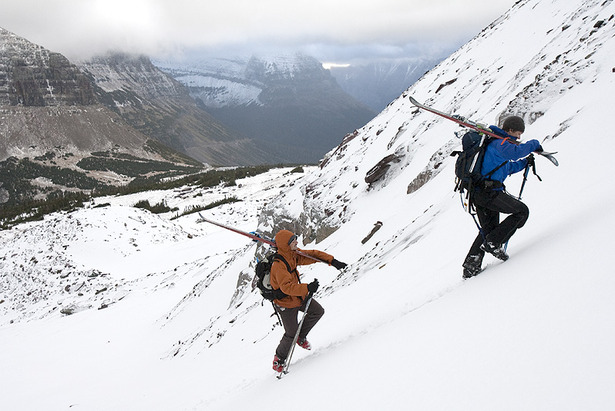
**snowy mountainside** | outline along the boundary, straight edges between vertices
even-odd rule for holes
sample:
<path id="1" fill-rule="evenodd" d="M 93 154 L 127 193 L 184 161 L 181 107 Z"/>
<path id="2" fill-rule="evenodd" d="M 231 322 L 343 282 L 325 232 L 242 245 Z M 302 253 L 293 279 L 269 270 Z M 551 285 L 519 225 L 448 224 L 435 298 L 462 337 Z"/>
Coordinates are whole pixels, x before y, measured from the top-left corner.
<path id="1" fill-rule="evenodd" d="M 109 253 L 125 259 L 139 250 L 143 240 L 149 245 L 162 242 L 177 241 L 178 237 L 185 238 L 188 234 L 164 220 L 143 216 L 139 210 L 125 207 L 119 210 L 109 219 L 108 210 L 102 208 L 91 211 L 82 210 L 72 214 L 51 216 L 43 223 L 27 224 L 9 231 L 3 237 L 3 244 L 12 244 L 13 250 L 0 256 L 2 271 L 15 274 L 3 278 L 3 321 L 15 322 L 23 319 L 42 318 L 57 312 L 68 315 L 90 308 L 103 308 L 122 299 L 130 288 L 130 278 L 113 279 L 107 270 L 101 272 L 97 255 Z M 88 255 L 83 262 L 70 257 L 75 253 Z"/>
<path id="2" fill-rule="evenodd" d="M 193 90 L 204 90 L 195 97 L 202 100 L 206 106 L 221 107 L 228 105 L 259 104 L 258 97 L 263 88 L 258 84 L 251 84 L 246 78 L 245 72 L 246 60 L 216 58 L 204 60 L 189 64 L 178 64 L 174 62 L 166 62 L 154 61 L 160 68 L 172 75 L 175 79 Z"/>
<path id="3" fill-rule="evenodd" d="M 454 133 L 458 128 L 452 123 L 419 110 L 407 101 L 409 95 L 442 111 L 459 114 L 478 121 L 497 125 L 501 119 L 512 114 L 523 116 L 528 124 L 524 139 L 538 138 L 547 147 L 574 123 L 581 125 L 581 114 L 596 116 L 595 124 L 601 121 L 592 107 L 599 107 L 614 77 L 609 56 L 614 47 L 615 21 L 612 2 L 585 2 L 581 5 L 570 2 L 554 9 L 552 1 L 519 2 L 510 11 L 487 28 L 473 40 L 427 74 L 367 125 L 348 137 L 321 162 L 322 170 L 301 188 L 303 212 L 299 219 L 307 222 L 316 218 L 319 224 L 334 228 L 347 223 L 353 214 L 365 208 L 354 200 L 366 192 L 365 176 L 380 160 L 393 156 L 388 172 L 381 179 L 366 187 L 373 197 L 378 197 L 381 190 L 394 181 L 405 179 L 410 194 L 448 168 L 441 164 L 452 164 L 449 154 L 461 146 Z M 510 43 L 511 27 L 525 27 L 526 23 L 531 28 L 520 34 L 515 28 L 515 41 Z M 511 51 L 493 56 L 493 49 L 501 48 L 504 43 Z M 286 199 L 281 197 L 271 208 L 279 210 Z M 542 18 L 551 13 L 553 18 Z"/>
<path id="4" fill-rule="evenodd" d="M 171 208 L 177 207 L 181 213 L 192 206 L 214 202 L 237 196 L 245 200 L 227 210 L 237 221 L 257 218 L 257 204 L 278 193 L 276 188 L 284 187 L 303 174 L 288 173 L 289 169 L 275 169 L 263 176 L 252 177 L 249 185 L 232 186 L 207 189 L 187 187 L 169 192 L 149 192 L 114 198 L 103 198 L 76 212 L 55 214 L 47 217 L 44 221 L 23 224 L 2 232 L 0 252 L 0 269 L 14 274 L 1 277 L 2 290 L 0 311 L 3 315 L 0 324 L 27 321 L 59 313 L 67 315 L 93 308 L 105 308 L 123 298 L 142 281 L 142 276 L 155 275 L 150 283 L 158 282 L 167 270 L 174 269 L 185 253 L 178 256 L 167 255 L 163 260 L 155 259 L 152 264 L 131 264 L 133 260 L 146 260 L 161 252 L 165 254 L 178 247 L 184 247 L 204 231 L 197 226 L 184 227 L 170 219 L 174 212 L 162 217 L 130 206 L 145 198 L 153 204 L 163 201 Z M 193 220 L 197 214 L 191 214 Z M 162 274 L 154 275 L 159 270 Z"/>
<path id="5" fill-rule="evenodd" d="M 7 372 L 0 374 L 4 405 L 11 409 L 68 409 L 204 410 L 271 409 L 271 398 L 300 410 L 373 409 L 464 410 L 609 410 L 615 407 L 611 385 L 615 379 L 614 278 L 609 258 L 610 228 L 615 225 L 615 196 L 606 149 L 612 140 L 603 123 L 610 115 L 609 96 L 615 88 L 613 69 L 613 2 L 579 2 L 576 6 L 555 1 L 536 0 L 517 3 L 512 10 L 421 80 L 365 127 L 351 134 L 316 167 L 299 176 L 282 169 L 202 193 L 186 189 L 104 199 L 111 206 L 79 210 L 79 220 L 109 222 L 110 232 L 99 229 L 79 237 L 83 247 L 64 239 L 71 263 L 83 271 L 95 268 L 130 290 L 118 289 L 116 303 L 98 311 L 98 303 L 71 316 L 39 307 L 9 324 L 3 318 L 16 315 L 7 309 L 0 324 L 0 361 Z M 522 197 L 531 209 L 529 223 L 512 238 L 508 249 L 511 259 L 504 263 L 486 256 L 486 271 L 468 281 L 461 280 L 461 263 L 477 231 L 470 217 L 464 213 L 453 190 L 453 159 L 446 155 L 460 145 L 453 133 L 458 127 L 413 108 L 406 95 L 484 122 L 493 122 L 531 87 L 551 101 L 541 117 L 527 116 L 526 138 L 538 137 L 548 151 L 558 151 L 559 168 L 537 157 L 541 182 L 531 176 Z M 314 351 L 296 350 L 290 374 L 279 382 L 269 367 L 282 330 L 250 283 L 257 243 L 223 229 L 199 222 L 194 213 L 169 222 L 171 215 L 153 216 L 143 211 L 127 211 L 123 208 L 145 198 L 180 207 L 208 203 L 234 194 L 244 200 L 202 212 L 210 218 L 244 230 L 268 233 L 292 223 L 304 242 L 303 248 L 324 250 L 350 265 L 341 273 L 320 263 L 299 268 L 305 282 L 321 280 L 317 298 L 326 314 L 309 335 Z M 569 70 L 576 68 L 574 87 L 562 89 L 559 79 L 540 81 L 542 53 L 549 62 L 568 49 Z M 5 263 L 15 254 L 12 271 L 26 266 L 33 253 L 19 253 L 10 230 L 0 234 Z M 589 34 L 599 18 L 607 21 L 583 43 L 594 53 L 587 53 L 562 40 L 571 33 Z M 510 44 L 511 39 L 528 44 L 515 55 L 494 55 L 493 44 Z M 50 223 L 69 216 L 57 216 L 19 228 L 37 230 L 42 238 L 54 229 Z M 392 158 L 381 178 L 367 184 L 365 174 L 384 158 Z M 541 23 L 521 36 L 519 29 L 537 12 Z M 84 237 L 109 239 L 109 246 L 88 247 Z M 506 181 L 510 193 L 517 193 L 521 180 L 517 174 Z M 11 291 L 3 293 L 0 308 L 11 299 Z M 128 215 L 146 222 L 141 225 L 124 220 Z M 46 255 L 47 242 L 41 243 L 40 254 Z M 58 378 L 59 369 L 71 379 Z"/>

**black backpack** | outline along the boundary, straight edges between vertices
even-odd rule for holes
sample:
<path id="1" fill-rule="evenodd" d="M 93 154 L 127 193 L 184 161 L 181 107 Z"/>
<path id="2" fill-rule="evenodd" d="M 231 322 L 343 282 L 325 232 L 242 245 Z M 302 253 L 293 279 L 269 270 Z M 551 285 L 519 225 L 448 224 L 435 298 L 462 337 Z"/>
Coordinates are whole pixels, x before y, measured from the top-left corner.
<path id="1" fill-rule="evenodd" d="M 456 184 L 455 191 L 470 191 L 483 177 L 481 173 L 482 164 L 486 147 L 491 140 L 488 136 L 479 133 L 475 131 L 468 131 L 462 137 L 462 147 L 463 151 L 455 151 L 450 155 L 458 155 L 455 165 Z"/>
<path id="2" fill-rule="evenodd" d="M 482 166 L 486 148 L 490 142 L 494 141 L 494 138 L 475 131 L 468 131 L 462 137 L 462 147 L 463 151 L 454 151 L 450 156 L 458 156 L 455 165 L 456 184 L 455 191 L 460 191 L 460 193 L 466 193 L 466 198 L 471 199 L 471 195 L 475 188 L 490 177 L 499 169 L 507 163 L 506 161 L 485 175 L 481 173 Z"/>
<path id="3" fill-rule="evenodd" d="M 276 299 L 281 299 L 287 296 L 286 294 L 279 289 L 273 289 L 270 283 L 270 273 L 272 265 L 275 259 L 281 261 L 285 264 L 288 271 L 293 272 L 290 268 L 290 266 L 286 260 L 278 253 L 273 253 L 258 261 L 255 269 L 256 277 L 256 284 L 263 298 L 272 301 Z"/>

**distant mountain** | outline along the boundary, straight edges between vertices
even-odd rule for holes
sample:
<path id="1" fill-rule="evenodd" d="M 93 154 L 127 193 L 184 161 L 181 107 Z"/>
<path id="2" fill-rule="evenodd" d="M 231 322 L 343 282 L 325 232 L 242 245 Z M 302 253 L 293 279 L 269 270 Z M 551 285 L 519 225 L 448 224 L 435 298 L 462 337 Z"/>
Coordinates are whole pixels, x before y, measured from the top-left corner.
<path id="1" fill-rule="evenodd" d="M 400 95 L 405 90 L 417 81 L 420 77 L 439 63 L 445 56 L 441 58 L 420 58 L 403 60 L 383 61 L 360 65 L 351 65 L 346 67 L 336 66 L 330 68 L 331 73 L 343 90 L 375 111 L 379 112 Z"/>
<path id="2" fill-rule="evenodd" d="M 203 169 L 203 164 L 158 142 L 127 124 L 119 115 L 99 103 L 102 94 L 82 71 L 60 54 L 49 51 L 6 30 L 0 28 L 0 203 L 10 205 L 57 196 L 62 193 L 89 191 L 111 185 L 126 184 L 138 177 L 176 172 L 187 173 Z"/>
<path id="3" fill-rule="evenodd" d="M 188 87 L 192 96 L 211 114 L 227 126 L 250 138 L 254 138 L 273 155 L 285 162 L 317 162 L 347 134 L 362 126 L 374 116 L 375 112 L 343 91 L 328 71 L 314 58 L 301 54 L 292 55 L 252 56 L 248 58 L 195 60 L 182 64 L 174 62 L 154 62 L 163 70 Z"/>
<path id="4" fill-rule="evenodd" d="M 13 205 L 70 192 L 77 193 L 98 189 L 111 185 L 124 185 L 140 178 L 154 178 L 176 174 L 192 173 L 203 169 L 206 163 L 214 165 L 246 165 L 278 162 L 276 158 L 252 141 L 240 138 L 199 108 L 183 86 L 153 66 L 147 58 L 121 55 L 108 55 L 77 66 L 60 54 L 48 50 L 8 31 L 0 28 L 0 204 Z"/>
<path id="5" fill-rule="evenodd" d="M 95 85 L 95 96 L 106 106 L 118 114 L 134 128 L 172 148 L 203 162 L 215 165 L 239 165 L 273 163 L 278 161 L 249 139 L 241 138 L 196 105 L 185 87 L 153 65 L 147 57 L 115 53 L 104 56 L 100 56 L 89 61 L 80 63 L 80 67 L 92 80 Z"/>

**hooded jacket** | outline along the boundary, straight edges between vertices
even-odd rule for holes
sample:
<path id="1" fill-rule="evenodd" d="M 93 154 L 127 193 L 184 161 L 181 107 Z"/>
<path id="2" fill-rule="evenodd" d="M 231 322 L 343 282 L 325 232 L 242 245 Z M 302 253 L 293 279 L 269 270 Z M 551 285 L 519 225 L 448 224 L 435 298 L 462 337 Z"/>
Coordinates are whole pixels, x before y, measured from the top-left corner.
<path id="1" fill-rule="evenodd" d="M 270 280 L 272 288 L 282 290 L 287 296 L 282 299 L 274 300 L 274 303 L 281 307 L 290 308 L 300 307 L 309 292 L 306 284 L 300 282 L 300 275 L 297 270 L 297 266 L 311 264 L 317 261 L 305 256 L 298 254 L 290 248 L 290 243 L 294 233 L 287 230 L 281 230 L 276 234 L 275 239 L 277 251 L 287 262 L 291 268 L 290 273 L 283 261 L 276 260 L 272 263 Z M 334 257 L 319 250 L 299 250 L 303 253 L 322 260 L 330 265 Z"/>

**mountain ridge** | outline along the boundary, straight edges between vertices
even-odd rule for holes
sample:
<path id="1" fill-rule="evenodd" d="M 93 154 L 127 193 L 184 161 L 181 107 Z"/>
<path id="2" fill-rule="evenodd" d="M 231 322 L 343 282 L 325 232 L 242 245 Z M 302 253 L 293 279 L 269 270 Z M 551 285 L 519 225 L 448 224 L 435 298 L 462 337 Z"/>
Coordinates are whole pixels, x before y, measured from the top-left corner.
<path id="1" fill-rule="evenodd" d="M 352 132 L 373 117 L 374 112 L 344 92 L 326 69 L 314 58 L 300 53 L 280 55 L 271 55 L 228 58 L 196 59 L 182 64 L 158 61 L 154 63 L 188 87 L 191 94 L 205 110 L 228 127 L 245 136 L 253 137 L 270 153 L 290 163 L 316 163 L 347 134 Z"/>
<path id="2" fill-rule="evenodd" d="M 231 132 L 203 110 L 199 109 L 182 85 L 156 68 L 147 56 L 134 56 L 117 53 L 112 53 L 105 56 L 98 56 L 89 61 L 80 63 L 81 68 L 90 75 L 98 87 L 97 96 L 107 107 L 116 112 L 136 129 L 174 149 L 189 155 L 202 162 L 214 165 L 235 165 L 262 164 L 269 161 L 268 154 L 249 138 L 242 138 Z"/>

